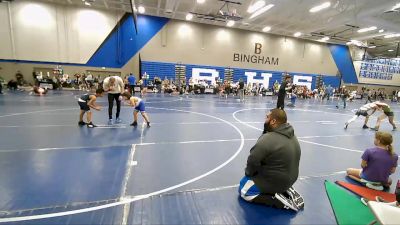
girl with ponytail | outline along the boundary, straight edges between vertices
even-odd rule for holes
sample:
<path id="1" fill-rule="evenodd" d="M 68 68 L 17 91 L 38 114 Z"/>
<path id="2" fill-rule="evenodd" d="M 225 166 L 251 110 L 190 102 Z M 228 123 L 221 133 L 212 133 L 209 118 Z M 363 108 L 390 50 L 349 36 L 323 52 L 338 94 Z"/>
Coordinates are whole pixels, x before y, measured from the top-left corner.
<path id="1" fill-rule="evenodd" d="M 387 132 L 378 131 L 376 132 L 374 141 L 375 147 L 366 149 L 361 158 L 362 159 L 361 164 L 362 169 L 358 169 L 352 168 L 347 169 L 347 174 L 350 178 L 358 180 L 365 180 L 367 184 L 367 187 L 378 190 L 391 185 L 392 181 L 389 176 L 395 172 L 397 165 L 398 160 L 398 156 L 395 152 L 392 144 L 393 142 L 393 138 L 391 134 Z"/>

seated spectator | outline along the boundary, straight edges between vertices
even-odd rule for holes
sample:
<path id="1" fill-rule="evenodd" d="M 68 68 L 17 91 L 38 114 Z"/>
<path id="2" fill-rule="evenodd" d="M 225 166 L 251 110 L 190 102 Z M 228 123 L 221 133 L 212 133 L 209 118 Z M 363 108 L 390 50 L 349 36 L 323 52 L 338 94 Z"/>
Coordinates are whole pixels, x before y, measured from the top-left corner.
<path id="1" fill-rule="evenodd" d="M 14 91 L 18 89 L 18 85 L 17 81 L 16 81 L 12 79 L 8 82 L 7 87 L 9 90 L 14 90 Z"/>
<path id="2" fill-rule="evenodd" d="M 392 181 L 389 176 L 395 172 L 397 166 L 398 156 L 394 151 L 392 144 L 393 140 L 391 133 L 378 131 L 376 132 L 374 141 L 375 147 L 367 149 L 363 154 L 361 164 L 362 169 L 348 168 L 347 170 L 347 174 L 350 178 L 366 183 L 366 186 L 372 189 L 381 190 L 385 187 L 389 187 L 392 183 Z"/>
<path id="3" fill-rule="evenodd" d="M 250 154 L 247 160 L 247 165 L 245 171 L 245 175 L 240 182 L 239 191 L 241 197 L 248 202 L 263 204 L 279 208 L 291 209 L 297 211 L 304 207 L 304 202 L 302 196 L 291 186 L 296 182 L 299 172 L 299 166 L 301 151 L 300 146 L 292 126 L 287 123 L 287 117 L 285 111 L 278 109 L 272 109 L 268 114 L 264 126 L 264 131 L 262 135 L 251 149 Z"/>

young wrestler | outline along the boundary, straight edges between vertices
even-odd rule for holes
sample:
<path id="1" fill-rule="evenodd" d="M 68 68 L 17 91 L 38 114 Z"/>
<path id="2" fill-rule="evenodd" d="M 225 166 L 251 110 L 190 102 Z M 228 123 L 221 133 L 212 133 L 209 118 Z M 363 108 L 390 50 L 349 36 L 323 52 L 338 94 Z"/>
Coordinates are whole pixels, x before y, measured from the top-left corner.
<path id="1" fill-rule="evenodd" d="M 131 106 L 134 107 L 134 113 L 133 111 L 134 119 L 134 120 L 132 124 L 129 125 L 136 127 L 137 126 L 138 112 L 140 111 L 143 117 L 147 124 L 147 127 L 150 127 L 150 122 L 148 116 L 145 111 L 145 105 L 144 101 L 140 98 L 132 96 L 129 92 L 124 92 L 121 96 L 125 98 Z"/>
<path id="2" fill-rule="evenodd" d="M 33 88 L 33 92 L 36 96 L 37 95 L 41 96 L 47 94 L 48 90 L 40 87 L 34 86 Z"/>
<path id="3" fill-rule="evenodd" d="M 347 129 L 348 125 L 356 120 L 360 115 L 365 117 L 365 119 L 364 124 L 362 128 L 364 129 L 368 129 L 369 128 L 367 125 L 369 118 L 375 111 L 380 109 L 380 108 L 377 104 L 373 103 L 368 103 L 359 108 L 353 117 L 345 123 L 345 127 L 343 128 Z"/>
<path id="4" fill-rule="evenodd" d="M 90 108 L 92 108 L 98 111 L 100 111 L 101 107 L 95 104 L 97 97 L 102 97 L 104 92 L 103 88 L 98 88 L 100 89 L 97 89 L 95 94 L 92 94 L 88 93 L 83 95 L 78 99 L 78 103 L 80 107 L 79 121 L 78 125 L 80 126 L 87 125 L 87 127 L 92 128 L 96 127 L 97 126 L 92 123 L 92 114 L 90 110 Z M 83 117 L 86 112 L 87 114 L 87 123 L 83 122 Z"/>
<path id="5" fill-rule="evenodd" d="M 394 113 L 388 104 L 377 101 L 376 104 L 381 107 L 384 113 L 378 117 L 376 124 L 374 128 L 370 128 L 373 130 L 378 131 L 381 123 L 387 116 L 389 123 L 393 126 L 393 130 L 394 132 L 397 128 L 394 122 Z"/>

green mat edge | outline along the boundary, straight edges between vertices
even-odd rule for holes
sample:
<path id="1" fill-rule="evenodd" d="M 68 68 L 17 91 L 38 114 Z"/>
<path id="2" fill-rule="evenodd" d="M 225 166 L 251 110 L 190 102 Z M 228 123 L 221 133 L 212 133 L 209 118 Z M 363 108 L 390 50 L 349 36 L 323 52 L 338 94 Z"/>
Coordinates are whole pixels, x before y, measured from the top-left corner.
<path id="1" fill-rule="evenodd" d="M 341 189 L 345 190 L 350 191 L 345 188 L 337 184 L 335 183 L 337 182 L 331 182 L 327 180 L 325 180 L 324 183 L 325 189 L 329 202 L 331 206 L 331 208 L 335 217 L 336 223 L 339 225 L 340 225 L 339 221 L 337 217 L 336 213 L 332 204 L 332 200 L 329 195 L 328 193 L 327 186 L 327 182 L 330 185 L 337 187 L 340 189 Z M 372 218 L 376 220 L 375 215 L 370 211 Z M 355 196 L 353 197 L 359 196 L 353 193 L 354 192 L 349 192 L 349 194 L 353 194 Z M 373 221 L 372 219 L 371 222 Z"/>
<path id="2" fill-rule="evenodd" d="M 335 217 L 336 223 L 337 224 L 339 224 L 339 222 L 335 211 L 332 204 L 332 201 L 329 195 L 326 184 L 328 183 L 332 183 L 327 180 L 325 180 L 324 183 L 325 191 L 329 201 L 331 207 L 331 211 L 332 210 Z"/>

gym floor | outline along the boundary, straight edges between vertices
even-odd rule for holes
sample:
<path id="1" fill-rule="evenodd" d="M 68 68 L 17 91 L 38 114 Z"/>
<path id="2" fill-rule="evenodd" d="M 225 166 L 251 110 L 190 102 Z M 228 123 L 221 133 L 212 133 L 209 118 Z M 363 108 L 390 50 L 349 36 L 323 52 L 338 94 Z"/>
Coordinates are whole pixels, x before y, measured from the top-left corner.
<path id="1" fill-rule="evenodd" d="M 243 175 L 249 151 L 261 134 L 266 113 L 277 104 L 273 97 L 247 97 L 243 103 L 232 97 L 225 99 L 216 95 L 176 96 L 157 94 L 148 94 L 145 99 L 147 112 L 151 121 L 150 129 L 143 124 L 143 119 L 139 114 L 139 127 L 131 127 L 133 108 L 124 105 L 121 110 L 122 125 L 106 126 L 108 117 L 106 97 L 98 99 L 98 104 L 104 106 L 101 112 L 93 111 L 93 121 L 97 128 L 77 127 L 79 108 L 77 102 L 78 92 L 54 91 L 45 96 L 31 96 L 25 92 L 0 94 L 0 222 L 15 224 L 267 224 L 337 224 L 323 186 L 324 180 L 346 180 L 344 172 L 347 167 L 360 167 L 362 151 L 373 146 L 374 131 L 362 130 L 363 116 L 351 124 L 347 130 L 343 129 L 344 123 L 354 115 L 353 111 L 364 103 L 359 100 L 348 104 L 348 109 L 335 109 L 336 101 L 298 100 L 296 108 L 286 108 L 289 121 L 293 126 L 301 144 L 300 178 L 294 186 L 305 198 L 305 209 L 297 213 L 248 203 L 240 199 L 237 191 L 239 181 Z M 399 153 L 400 142 L 398 132 L 393 132 L 395 151 Z M 399 116 L 399 105 L 391 103 L 395 116 Z M 380 129 L 390 131 L 391 127 L 385 120 Z M 399 179 L 400 174 L 398 170 L 392 177 L 393 181 Z M 372 117 L 368 125 L 373 126 L 377 117 Z"/>

